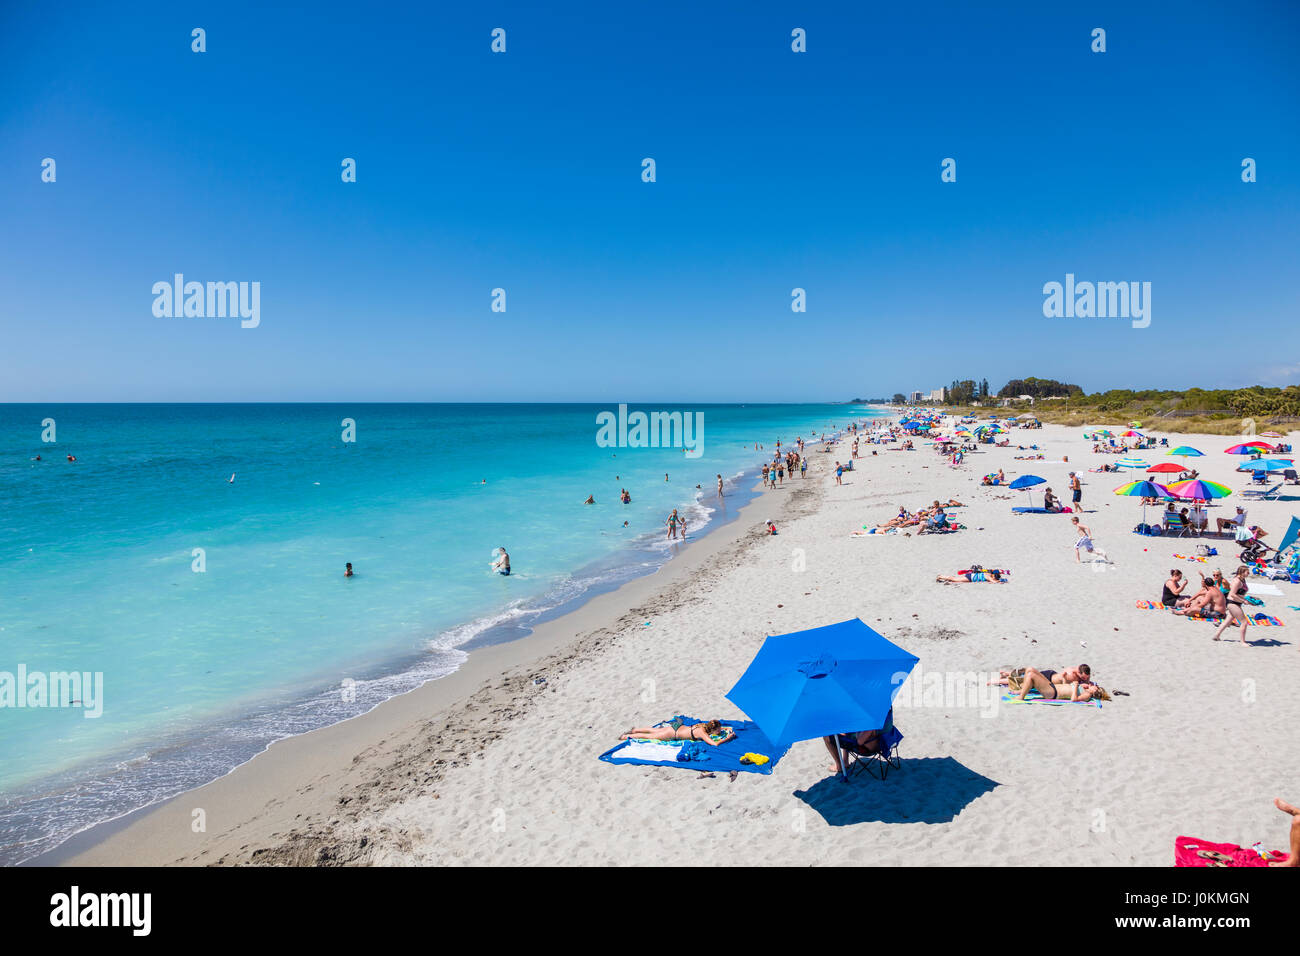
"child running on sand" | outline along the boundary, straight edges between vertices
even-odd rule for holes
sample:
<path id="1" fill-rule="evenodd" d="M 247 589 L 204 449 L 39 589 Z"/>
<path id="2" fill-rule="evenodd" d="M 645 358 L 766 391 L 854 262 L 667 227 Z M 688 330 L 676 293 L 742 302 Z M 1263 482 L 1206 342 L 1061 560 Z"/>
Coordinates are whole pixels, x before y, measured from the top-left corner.
<path id="1" fill-rule="evenodd" d="M 1075 528 L 1078 536 L 1074 545 L 1076 560 L 1077 563 L 1081 563 L 1080 551 L 1085 550 L 1091 555 L 1095 553 L 1094 546 L 1092 540 L 1090 528 L 1082 524 L 1079 518 L 1077 516 L 1070 518 Z"/>

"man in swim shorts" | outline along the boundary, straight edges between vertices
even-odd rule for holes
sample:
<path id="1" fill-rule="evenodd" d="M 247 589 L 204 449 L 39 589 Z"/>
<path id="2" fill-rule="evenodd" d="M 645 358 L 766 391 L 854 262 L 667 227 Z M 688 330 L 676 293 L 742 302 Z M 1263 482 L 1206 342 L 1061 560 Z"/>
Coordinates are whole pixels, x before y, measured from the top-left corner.
<path id="1" fill-rule="evenodd" d="M 1078 535 L 1075 544 L 1076 563 L 1081 563 L 1080 551 L 1085 550 L 1092 554 L 1095 552 L 1091 536 L 1090 528 L 1082 524 L 1077 516 L 1073 516 L 1071 520 L 1075 527 Z"/>

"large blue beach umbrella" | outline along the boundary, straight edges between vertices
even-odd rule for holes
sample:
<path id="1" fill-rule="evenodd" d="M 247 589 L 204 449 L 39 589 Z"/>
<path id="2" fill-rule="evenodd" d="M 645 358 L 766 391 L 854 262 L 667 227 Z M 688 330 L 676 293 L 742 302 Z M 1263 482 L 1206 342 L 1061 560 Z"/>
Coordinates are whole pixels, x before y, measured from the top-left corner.
<path id="1" fill-rule="evenodd" d="M 1285 459 L 1259 459 L 1246 462 L 1235 470 L 1242 472 L 1249 471 L 1270 472 L 1280 472 L 1294 467 L 1294 461 Z"/>
<path id="2" fill-rule="evenodd" d="M 748 668 L 726 696 L 749 716 L 776 745 L 787 745 L 801 740 L 883 728 L 899 688 L 919 659 L 888 640 L 857 618 L 845 622 L 767 638 Z"/>
<path id="3" fill-rule="evenodd" d="M 1026 489 L 1028 494 L 1028 489 L 1036 485 L 1044 483 L 1046 479 L 1038 476 L 1026 474 L 1018 477 L 1007 486 L 1012 489 Z M 1029 496 L 1030 505 L 1032 506 L 1032 496 Z"/>

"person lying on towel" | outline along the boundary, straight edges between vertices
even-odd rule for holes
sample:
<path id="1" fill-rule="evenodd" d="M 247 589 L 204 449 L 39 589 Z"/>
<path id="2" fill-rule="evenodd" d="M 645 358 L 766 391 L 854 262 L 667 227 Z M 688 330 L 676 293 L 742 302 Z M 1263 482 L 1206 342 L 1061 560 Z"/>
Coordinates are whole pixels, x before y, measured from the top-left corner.
<path id="1" fill-rule="evenodd" d="M 995 569 L 985 570 L 977 566 L 971 569 L 959 572 L 955 575 L 944 576 L 940 575 L 936 577 L 936 582 L 949 583 L 975 583 L 987 581 L 999 582 L 1003 580 L 1001 572 Z"/>
<path id="2" fill-rule="evenodd" d="M 677 718 L 670 723 L 660 727 L 633 728 L 620 735 L 619 740 L 634 738 L 666 741 L 679 740 L 686 741 L 695 740 L 717 746 L 733 739 L 737 736 L 732 728 L 723 726 L 719 719 L 694 724 L 687 726 Z"/>
<path id="3" fill-rule="evenodd" d="M 1014 692 L 1019 691 L 1019 700 L 1023 701 L 1031 691 L 1037 691 L 1043 699 L 1054 700 L 1087 701 L 1101 696 L 1101 688 L 1091 680 L 1090 667 L 1085 663 L 1058 671 L 1050 669 L 1039 670 L 1032 667 L 1014 671 L 1000 671 L 1000 678 L 989 684 L 1007 686 Z"/>

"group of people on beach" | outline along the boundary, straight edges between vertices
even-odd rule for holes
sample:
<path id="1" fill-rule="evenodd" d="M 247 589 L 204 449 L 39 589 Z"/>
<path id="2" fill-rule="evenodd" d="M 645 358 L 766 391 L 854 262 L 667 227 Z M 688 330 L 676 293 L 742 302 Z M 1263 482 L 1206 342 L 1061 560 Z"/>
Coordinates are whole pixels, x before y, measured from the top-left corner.
<path id="1" fill-rule="evenodd" d="M 914 512 L 909 512 L 905 506 L 900 506 L 898 515 L 875 528 L 875 533 L 882 533 L 895 529 L 914 527 L 918 528 L 918 533 L 940 531 L 950 527 L 946 509 L 964 507 L 963 502 L 951 497 L 946 504 L 935 499 L 930 506 L 921 508 Z"/>
<path id="2" fill-rule="evenodd" d="M 787 476 L 792 479 L 797 470 L 801 478 L 806 478 L 807 466 L 807 460 L 798 452 L 791 450 L 782 455 L 778 452 L 770 463 L 766 462 L 762 465 L 761 473 L 763 488 L 776 488 L 783 484 Z"/>
<path id="3" fill-rule="evenodd" d="M 1240 627 L 1240 643 L 1245 646 L 1248 624 L 1248 620 L 1244 607 L 1249 597 L 1248 566 L 1240 565 L 1230 579 L 1226 579 L 1220 570 L 1215 570 L 1211 576 L 1202 576 L 1201 587 L 1194 593 L 1186 593 L 1190 584 L 1179 568 L 1171 569 L 1169 578 L 1165 581 L 1160 602 L 1176 616 L 1216 618 L 1222 616 L 1222 620 L 1212 639 L 1218 642 L 1229 627 Z"/>

